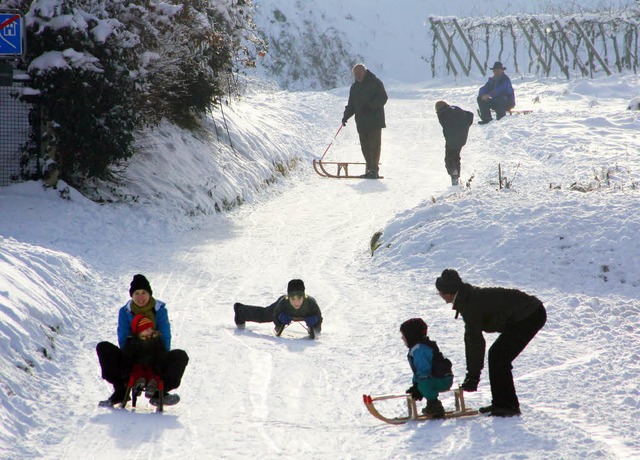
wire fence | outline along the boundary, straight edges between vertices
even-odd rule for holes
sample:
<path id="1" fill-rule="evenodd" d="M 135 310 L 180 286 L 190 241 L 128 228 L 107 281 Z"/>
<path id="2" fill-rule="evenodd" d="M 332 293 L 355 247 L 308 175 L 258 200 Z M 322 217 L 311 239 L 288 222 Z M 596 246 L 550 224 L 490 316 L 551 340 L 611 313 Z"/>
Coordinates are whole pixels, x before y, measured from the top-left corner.
<path id="1" fill-rule="evenodd" d="M 15 82 L 13 86 L 0 86 L 0 186 L 6 186 L 12 183 L 22 181 L 26 177 L 32 177 L 36 172 L 34 162 L 27 162 L 25 152 L 29 139 L 30 130 L 29 113 L 32 105 L 20 99 L 24 93 L 24 85 Z"/>

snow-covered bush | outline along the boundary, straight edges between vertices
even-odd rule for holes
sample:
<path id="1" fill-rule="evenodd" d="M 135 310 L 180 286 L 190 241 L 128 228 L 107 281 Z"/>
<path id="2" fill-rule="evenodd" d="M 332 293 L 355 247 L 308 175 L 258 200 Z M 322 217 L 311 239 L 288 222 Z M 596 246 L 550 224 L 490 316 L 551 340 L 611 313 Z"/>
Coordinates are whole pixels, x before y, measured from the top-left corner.
<path id="1" fill-rule="evenodd" d="M 195 127 L 203 114 L 227 92 L 237 90 L 228 83 L 241 65 L 252 65 L 252 56 L 262 44 L 253 33 L 251 18 L 253 6 L 250 0 L 185 0 L 178 2 L 143 0 L 79 0 L 72 2 L 60 0 L 5 0 L 6 6 L 23 12 L 27 29 L 27 55 L 21 65 L 32 77 L 31 87 L 40 91 L 40 105 L 31 116 L 33 128 L 42 126 L 49 153 L 58 164 L 61 178 L 73 185 L 80 185 L 89 177 L 106 178 L 110 173 L 110 166 L 132 155 L 136 130 L 157 125 L 163 118 L 185 127 Z M 34 128 L 32 145 L 38 145 L 40 133 Z"/>

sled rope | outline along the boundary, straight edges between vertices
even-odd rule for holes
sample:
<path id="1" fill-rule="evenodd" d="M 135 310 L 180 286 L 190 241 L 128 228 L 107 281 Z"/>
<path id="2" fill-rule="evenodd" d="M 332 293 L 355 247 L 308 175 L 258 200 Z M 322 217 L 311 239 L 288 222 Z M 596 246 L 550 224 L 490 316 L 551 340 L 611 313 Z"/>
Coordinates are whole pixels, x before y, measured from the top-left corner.
<path id="1" fill-rule="evenodd" d="M 322 156 L 319 161 L 323 161 L 322 160 L 325 156 L 329 150 L 337 136 L 341 130 L 343 126 L 341 123 L 336 133 L 331 141 L 325 150 Z"/>

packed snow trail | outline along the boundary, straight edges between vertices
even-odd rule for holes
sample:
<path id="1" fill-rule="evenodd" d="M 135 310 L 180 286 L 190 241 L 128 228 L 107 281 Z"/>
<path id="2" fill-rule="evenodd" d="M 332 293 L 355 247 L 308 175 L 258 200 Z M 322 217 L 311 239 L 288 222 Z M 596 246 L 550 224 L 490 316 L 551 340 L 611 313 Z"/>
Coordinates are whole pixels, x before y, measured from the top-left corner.
<path id="1" fill-rule="evenodd" d="M 432 279 L 389 273 L 383 277 L 370 275 L 369 238 L 397 214 L 420 203 L 453 192 L 444 169 L 442 132 L 433 112 L 433 102 L 441 97 L 461 100 L 465 90 L 429 91 L 388 89 L 387 128 L 383 131 L 382 180 L 343 180 L 322 178 L 314 174 L 309 161 L 264 201 L 247 205 L 173 241 L 158 241 L 108 256 L 115 266 L 104 274 L 103 290 L 111 294 L 105 301 L 108 323 L 80 338 L 76 364 L 53 388 L 42 413 L 60 412 L 65 421 L 33 435 L 26 443 L 35 457 L 56 458 L 236 458 L 386 458 L 411 457 L 502 458 L 513 454 L 511 439 L 520 439 L 524 452 L 543 455 L 546 447 L 561 441 L 560 453 L 575 452 L 580 457 L 612 458 L 605 445 L 591 438 L 581 427 L 568 425 L 563 417 L 533 409 L 535 386 L 531 382 L 523 393 L 523 417 L 516 420 L 479 419 L 442 421 L 396 427 L 381 424 L 367 413 L 360 396 L 402 391 L 410 384 L 410 374 L 398 328 L 402 320 L 422 315 L 430 324 L 430 334 L 453 361 L 458 381 L 462 376 L 464 359 L 462 323 L 453 321 L 450 307 L 436 301 Z M 162 414 L 149 413 L 143 400 L 136 413 L 95 407 L 110 389 L 100 378 L 94 347 L 99 340 L 115 340 L 116 315 L 131 277 L 131 267 L 145 266 L 156 297 L 167 302 L 173 329 L 173 347 L 187 350 L 191 360 L 180 388 L 181 403 Z M 305 340 L 304 330 L 292 324 L 279 339 L 273 336 L 272 325 L 248 323 L 244 331 L 235 329 L 232 306 L 235 301 L 265 306 L 283 293 L 290 278 L 303 278 L 309 295 L 316 297 L 324 317 L 323 331 L 318 341 Z M 292 132 L 292 144 L 298 143 L 294 133 L 316 134 L 318 157 L 330 140 L 341 117 L 347 91 L 286 94 L 287 102 L 258 94 L 251 102 Z M 333 147 L 333 158 L 360 161 L 355 124 L 349 123 Z M 463 180 L 491 149 L 482 144 L 483 132 L 476 132 L 463 152 Z M 487 378 L 478 391 L 466 400 L 471 408 L 489 402 Z M 278 108 L 285 105 L 316 117 L 287 119 Z M 537 360 L 535 353 L 524 353 L 520 367 Z M 550 343 L 561 342 L 555 335 Z M 500 433 L 510 433 L 503 441 Z"/>
<path id="2" fill-rule="evenodd" d="M 443 147 L 431 148 L 428 140 L 440 136 L 439 127 L 414 114 L 414 99 L 391 99 L 386 107 L 388 128 L 383 131 L 382 168 L 384 180 L 334 180 L 321 178 L 312 171 L 309 160 L 270 201 L 243 206 L 224 220 L 218 219 L 211 228 L 198 230 L 187 236 L 184 246 L 157 246 L 138 257 L 153 258 L 157 268 L 147 274 L 154 287 L 154 294 L 167 302 L 173 327 L 174 347 L 186 349 L 191 359 L 179 391 L 183 401 L 160 417 L 94 408 L 93 400 L 83 401 L 84 410 L 91 408 L 89 423 L 79 422 L 70 439 L 61 443 L 66 457 L 73 458 L 87 452 L 89 445 L 95 458 L 110 458 L 119 451 L 135 458 L 180 456 L 186 449 L 196 452 L 224 444 L 226 449 L 215 453 L 217 458 L 236 458 L 260 451 L 265 458 L 304 455 L 347 458 L 372 440 L 364 436 L 355 440 L 352 425 L 362 423 L 361 393 L 372 383 L 363 379 L 358 364 L 363 357 L 359 348 L 376 337 L 372 321 L 395 334 L 396 324 L 383 321 L 385 311 L 392 307 L 380 295 L 382 287 L 369 285 L 367 278 L 358 275 L 356 267 L 369 259 L 369 238 L 398 212 L 416 205 L 425 198 L 448 189 L 449 179 L 443 168 Z M 279 339 L 273 336 L 272 325 L 247 324 L 245 332 L 235 331 L 232 306 L 235 301 L 266 306 L 285 291 L 287 280 L 297 277 L 304 279 L 308 293 L 319 301 L 325 320 L 320 340 L 308 342 L 293 324 Z M 313 96 L 314 110 L 333 120 L 314 135 L 329 140 L 336 121 L 340 120 L 347 93 L 343 91 L 320 100 Z M 343 129 L 327 157 L 362 161 L 353 121 Z M 99 370 L 87 342 L 86 378 L 95 381 Z M 100 397 L 110 390 L 99 380 L 91 396 Z M 142 439 L 124 434 L 142 429 L 147 434 Z M 101 336 L 108 340 L 114 332 L 106 327 Z M 376 370 L 385 363 L 375 362 Z M 424 111 L 433 104 L 427 100 Z M 300 93 L 302 106 L 306 94 Z M 394 353 L 393 360 L 404 358 Z M 119 280 L 126 283 L 127 273 Z"/>

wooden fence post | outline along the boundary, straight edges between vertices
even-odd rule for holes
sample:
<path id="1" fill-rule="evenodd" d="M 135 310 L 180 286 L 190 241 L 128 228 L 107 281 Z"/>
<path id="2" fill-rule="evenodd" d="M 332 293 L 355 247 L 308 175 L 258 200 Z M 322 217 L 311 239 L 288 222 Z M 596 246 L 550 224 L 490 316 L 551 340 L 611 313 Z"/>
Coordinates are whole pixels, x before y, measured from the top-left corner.
<path id="1" fill-rule="evenodd" d="M 436 24 L 440 26 L 442 33 L 446 38 L 450 48 L 453 52 L 455 56 L 462 68 L 466 76 L 469 76 L 470 68 L 467 68 L 463 60 L 459 54 L 451 36 L 448 33 L 442 22 L 438 21 Z"/>
<path id="2" fill-rule="evenodd" d="M 429 18 L 432 28 L 434 35 L 442 48 L 446 58 L 448 67 L 452 70 L 455 76 L 457 77 L 458 73 L 456 68 L 452 61 L 450 54 L 445 44 L 440 35 L 432 18 Z"/>
<path id="3" fill-rule="evenodd" d="M 549 76 L 550 70 L 541 52 L 535 44 L 532 37 L 529 34 L 525 26 L 520 19 L 516 19 L 520 26 L 523 33 L 527 39 L 531 47 L 537 55 L 538 62 L 542 65 L 547 76 Z"/>
<path id="4" fill-rule="evenodd" d="M 567 35 L 563 27 L 558 20 L 555 20 L 555 23 L 564 41 L 567 45 L 571 51 L 575 62 L 578 66 L 582 72 L 582 76 L 586 76 L 589 75 L 589 72 L 584 65 L 580 59 L 578 52 L 577 47 L 574 47 Z"/>
<path id="5" fill-rule="evenodd" d="M 611 74 L 611 72 L 606 64 L 597 51 L 595 47 L 582 28 L 578 21 L 573 17 L 570 21 L 572 22 L 581 36 L 589 50 L 594 55 L 601 65 L 609 77 Z"/>
<path id="6" fill-rule="evenodd" d="M 566 65 L 558 56 L 553 48 L 549 43 L 545 35 L 541 29 L 539 25 L 535 19 L 531 19 L 531 23 L 537 31 L 540 37 L 549 51 L 551 55 L 556 61 L 565 75 L 568 80 L 569 78 L 569 74 L 568 69 Z"/>
<path id="7" fill-rule="evenodd" d="M 460 36 L 467 48 L 469 52 L 470 56 L 476 64 L 478 68 L 482 73 L 484 75 L 486 71 L 483 67 L 474 50 L 466 36 L 465 32 L 464 32 L 455 18 L 452 21 Z M 470 71 L 470 66 L 469 69 Z"/>

